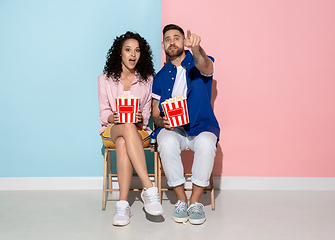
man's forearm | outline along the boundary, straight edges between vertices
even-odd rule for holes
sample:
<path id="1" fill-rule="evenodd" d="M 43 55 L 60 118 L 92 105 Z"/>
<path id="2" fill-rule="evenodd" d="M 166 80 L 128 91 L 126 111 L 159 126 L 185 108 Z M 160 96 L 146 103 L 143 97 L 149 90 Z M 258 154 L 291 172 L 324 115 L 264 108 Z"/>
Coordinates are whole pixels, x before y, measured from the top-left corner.
<path id="1" fill-rule="evenodd" d="M 159 127 L 163 127 L 163 119 L 160 115 L 159 107 L 157 106 L 159 106 L 159 102 L 161 101 L 158 100 L 153 98 L 152 101 L 152 118 L 155 125 L 155 126 Z"/>
<path id="2" fill-rule="evenodd" d="M 210 75 L 213 71 L 213 65 L 211 60 L 209 59 L 204 50 L 201 46 L 197 46 L 199 47 L 192 48 L 192 53 L 195 60 L 195 65 L 203 74 Z"/>

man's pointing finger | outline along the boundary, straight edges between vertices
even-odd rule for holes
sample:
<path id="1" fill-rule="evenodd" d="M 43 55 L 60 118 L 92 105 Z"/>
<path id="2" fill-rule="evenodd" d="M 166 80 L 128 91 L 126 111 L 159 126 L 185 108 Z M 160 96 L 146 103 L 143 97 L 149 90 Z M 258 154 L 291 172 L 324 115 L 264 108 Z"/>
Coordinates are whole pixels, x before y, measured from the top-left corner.
<path id="1" fill-rule="evenodd" d="M 187 37 L 189 40 L 191 36 L 191 32 L 189 28 L 187 31 Z"/>

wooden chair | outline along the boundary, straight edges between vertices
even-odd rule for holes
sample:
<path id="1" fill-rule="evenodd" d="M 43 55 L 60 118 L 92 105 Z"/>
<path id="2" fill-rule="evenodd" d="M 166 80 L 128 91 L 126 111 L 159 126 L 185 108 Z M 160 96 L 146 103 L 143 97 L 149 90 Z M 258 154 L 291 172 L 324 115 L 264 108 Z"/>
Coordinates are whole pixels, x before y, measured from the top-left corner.
<path id="1" fill-rule="evenodd" d="M 166 174 L 162 173 L 162 166 L 161 159 L 157 150 L 155 152 L 155 164 L 157 164 L 158 180 L 158 191 L 161 202 L 162 200 L 162 191 L 166 191 L 173 190 L 170 188 L 162 188 L 162 176 L 166 176 L 164 175 Z M 213 176 L 211 173 L 210 179 L 210 183 L 208 187 L 204 190 L 205 193 L 210 192 L 212 210 L 215 210 L 215 202 L 214 189 Z M 186 179 L 193 175 L 190 173 L 186 173 L 184 174 Z M 186 188 L 185 187 L 185 191 L 192 191 L 192 189 Z M 184 151 L 191 151 L 188 149 Z"/>
<path id="2" fill-rule="evenodd" d="M 102 210 L 106 210 L 106 205 L 108 198 L 108 194 L 113 192 L 114 191 L 119 191 L 119 189 L 115 189 L 112 184 L 113 182 L 113 177 L 117 177 L 117 173 L 112 173 L 112 167 L 110 154 L 111 152 L 116 150 L 117 149 L 105 147 L 104 156 L 104 166 L 103 185 L 103 189 L 102 206 Z M 149 177 L 154 177 L 154 184 L 156 187 L 158 183 L 157 178 L 157 170 L 156 172 L 157 166 L 157 159 L 156 155 L 157 153 L 154 149 L 154 144 L 150 144 L 147 148 L 144 148 L 144 152 L 149 150 L 154 153 L 154 173 L 148 173 Z M 137 188 L 132 188 L 131 191 L 140 191 L 143 189 Z M 134 174 L 135 177 L 138 174 Z"/>

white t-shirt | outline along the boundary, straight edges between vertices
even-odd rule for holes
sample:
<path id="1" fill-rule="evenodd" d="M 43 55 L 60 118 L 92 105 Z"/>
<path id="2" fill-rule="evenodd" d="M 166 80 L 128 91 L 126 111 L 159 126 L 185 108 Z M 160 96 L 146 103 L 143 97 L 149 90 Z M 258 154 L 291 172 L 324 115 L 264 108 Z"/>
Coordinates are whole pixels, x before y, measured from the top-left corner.
<path id="1" fill-rule="evenodd" d="M 186 70 L 184 67 L 180 66 L 177 67 L 177 72 L 175 81 L 172 92 L 172 97 L 182 96 L 186 97 L 187 95 L 187 87 L 186 74 Z"/>
<path id="2" fill-rule="evenodd" d="M 184 96 L 185 98 L 187 95 L 187 85 L 186 74 L 186 70 L 184 67 L 180 66 L 177 67 L 177 72 L 175 81 L 172 92 L 172 97 Z M 202 73 L 200 73 L 204 76 L 209 77 L 213 75 L 215 67 L 213 62 L 213 71 L 210 75 L 206 75 Z"/>

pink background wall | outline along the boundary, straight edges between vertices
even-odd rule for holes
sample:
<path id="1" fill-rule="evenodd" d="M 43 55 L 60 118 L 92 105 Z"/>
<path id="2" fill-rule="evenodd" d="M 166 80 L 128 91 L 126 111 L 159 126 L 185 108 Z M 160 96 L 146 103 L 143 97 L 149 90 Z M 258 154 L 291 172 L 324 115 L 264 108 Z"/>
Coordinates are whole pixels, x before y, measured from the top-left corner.
<path id="1" fill-rule="evenodd" d="M 335 153 L 334 149 L 335 137 L 335 19 L 335 2 L 331 0 L 216 0 L 209 1 L 197 0 L 162 0 L 162 26 L 171 23 L 176 23 L 186 30 L 188 29 L 202 37 L 202 45 L 208 55 L 214 56 L 216 69 L 214 76 L 213 94 L 215 99 L 214 109 L 221 128 L 221 138 L 215 163 L 214 174 L 218 176 L 321 177 L 335 177 Z M 162 62 L 165 55 L 162 51 Z"/>

